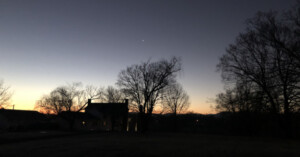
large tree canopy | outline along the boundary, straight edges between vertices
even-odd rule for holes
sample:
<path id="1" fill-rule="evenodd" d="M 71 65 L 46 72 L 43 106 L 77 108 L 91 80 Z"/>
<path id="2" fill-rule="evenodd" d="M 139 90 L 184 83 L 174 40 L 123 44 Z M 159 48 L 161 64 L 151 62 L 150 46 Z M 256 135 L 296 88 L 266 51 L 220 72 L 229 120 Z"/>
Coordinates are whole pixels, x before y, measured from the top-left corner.
<path id="1" fill-rule="evenodd" d="M 142 130 L 146 130 L 148 119 L 152 114 L 154 108 L 159 99 L 161 98 L 163 89 L 169 85 L 176 82 L 176 75 L 181 69 L 181 64 L 180 59 L 174 57 L 169 60 L 164 59 L 154 62 L 147 61 L 140 64 L 136 64 L 128 67 L 120 72 L 118 79 L 117 84 L 122 90 L 125 94 L 132 102 L 130 108 L 133 111 L 138 111 L 143 118 L 141 118 L 143 127 L 142 126 Z"/>
<path id="2" fill-rule="evenodd" d="M 299 37 L 300 1 L 296 6 L 289 11 L 284 13 L 272 12 L 259 12 L 252 18 L 247 21 L 247 26 L 246 31 L 242 33 L 237 37 L 235 42 L 228 47 L 225 54 L 221 57 L 220 62 L 217 67 L 222 73 L 222 77 L 228 88 L 225 93 L 221 93 L 217 95 L 216 104 L 216 109 L 223 111 L 229 111 L 234 112 L 239 111 L 272 113 L 273 120 L 278 122 L 279 126 L 283 129 L 287 136 L 292 136 L 292 113 L 300 112 L 300 92 L 299 88 L 300 80 L 300 35 Z"/>
<path id="3" fill-rule="evenodd" d="M 222 73 L 223 80 L 228 84 L 236 86 L 241 79 L 254 85 L 250 92 L 260 92 L 268 98 L 267 102 L 260 104 L 265 106 L 260 109 L 268 109 L 270 112 L 277 113 L 283 112 L 288 115 L 290 112 L 299 110 L 299 84 L 300 80 L 299 75 L 299 53 L 300 48 L 299 37 L 299 2 L 298 5 L 298 9 L 291 10 L 289 14 L 285 13 L 280 14 L 276 12 L 258 13 L 252 18 L 247 21 L 247 29 L 237 37 L 235 43 L 230 45 L 225 54 L 221 58 L 218 68 Z M 228 93 L 219 95 L 218 97 L 224 99 L 226 95 L 228 100 L 231 94 Z"/>

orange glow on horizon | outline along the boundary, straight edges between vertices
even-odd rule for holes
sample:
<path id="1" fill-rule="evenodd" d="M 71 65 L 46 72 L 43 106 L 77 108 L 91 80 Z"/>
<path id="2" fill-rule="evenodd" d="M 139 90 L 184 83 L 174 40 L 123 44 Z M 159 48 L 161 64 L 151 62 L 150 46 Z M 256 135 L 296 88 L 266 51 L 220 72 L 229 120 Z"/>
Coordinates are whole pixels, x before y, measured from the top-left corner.
<path id="1" fill-rule="evenodd" d="M 26 88 L 22 88 L 14 89 L 15 91 L 12 97 L 10 104 L 7 108 L 8 109 L 12 109 L 14 104 L 14 109 L 23 110 L 41 110 L 35 107 L 36 102 L 45 94 L 49 93 L 51 90 L 51 88 L 42 90 L 43 89 L 38 88 L 33 90 L 34 89 L 28 90 L 31 88 L 27 87 Z M 206 100 L 201 98 L 202 97 L 197 97 L 198 93 L 196 94 L 191 93 L 190 96 L 190 103 L 191 103 L 189 108 L 186 113 L 191 113 L 208 114 L 212 114 L 216 113 L 210 106 L 214 104 L 210 103 L 206 103 L 208 102 Z M 157 111 L 153 113 L 159 113 L 159 105 L 157 105 L 156 110 Z"/>
<path id="2" fill-rule="evenodd" d="M 7 109 L 11 109 L 13 108 L 12 105 L 16 105 L 14 107 L 14 109 L 23 110 L 34 110 L 38 111 L 42 113 L 46 113 L 46 111 L 42 111 L 42 109 L 38 108 L 35 107 L 36 101 L 39 101 L 35 99 L 25 98 L 22 97 L 17 99 L 18 98 L 14 97 L 11 102 L 11 105 L 8 106 Z M 206 104 L 202 105 L 197 105 L 191 104 L 190 107 L 185 113 L 189 113 L 206 114 L 212 114 L 216 113 L 213 109 L 209 107 L 210 106 Z M 161 111 L 158 109 L 152 112 L 155 113 L 159 114 Z"/>

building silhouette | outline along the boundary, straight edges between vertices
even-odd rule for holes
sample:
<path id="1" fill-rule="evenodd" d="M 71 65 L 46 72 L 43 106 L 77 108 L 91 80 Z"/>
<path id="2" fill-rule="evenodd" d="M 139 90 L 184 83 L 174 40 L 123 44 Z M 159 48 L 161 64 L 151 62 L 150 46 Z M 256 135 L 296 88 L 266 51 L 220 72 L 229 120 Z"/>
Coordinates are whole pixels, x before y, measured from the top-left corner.
<path id="1" fill-rule="evenodd" d="M 99 130 L 112 131 L 126 131 L 127 129 L 128 115 L 128 100 L 126 99 L 125 98 L 124 103 L 95 103 L 91 102 L 91 98 L 90 100 L 89 98 L 87 107 L 85 109 L 85 114 L 89 117 L 94 117 L 89 119 L 88 121 L 83 121 L 83 124 L 87 127 L 91 129 Z"/>

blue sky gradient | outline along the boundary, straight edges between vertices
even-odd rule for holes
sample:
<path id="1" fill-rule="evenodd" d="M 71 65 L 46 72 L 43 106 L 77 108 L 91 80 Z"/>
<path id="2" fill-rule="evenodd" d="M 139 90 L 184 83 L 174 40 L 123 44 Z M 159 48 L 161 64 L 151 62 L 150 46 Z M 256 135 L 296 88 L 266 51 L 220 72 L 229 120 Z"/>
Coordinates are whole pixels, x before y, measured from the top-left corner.
<path id="1" fill-rule="evenodd" d="M 114 85 L 117 79 L 118 73 L 129 65 L 136 64 L 149 59 L 155 60 L 177 56 L 182 58 L 184 71 L 179 75 L 179 80 L 190 96 L 191 104 L 191 110 L 201 113 L 210 113 L 214 112 L 210 107 L 210 99 L 214 98 L 217 93 L 223 90 L 220 74 L 216 72 L 216 65 L 228 45 L 233 42 L 236 36 L 245 29 L 245 20 L 253 16 L 257 11 L 284 10 L 295 4 L 295 0 L 200 0 L 109 0 L 103 1 L 97 0 L 34 0 L 1 0 L 0 6 L 0 77 L 15 92 L 11 103 L 18 109 L 33 109 L 35 102 L 44 94 L 48 93 L 57 86 L 76 81 L 80 81 L 86 85 L 91 84 L 98 86 Z"/>

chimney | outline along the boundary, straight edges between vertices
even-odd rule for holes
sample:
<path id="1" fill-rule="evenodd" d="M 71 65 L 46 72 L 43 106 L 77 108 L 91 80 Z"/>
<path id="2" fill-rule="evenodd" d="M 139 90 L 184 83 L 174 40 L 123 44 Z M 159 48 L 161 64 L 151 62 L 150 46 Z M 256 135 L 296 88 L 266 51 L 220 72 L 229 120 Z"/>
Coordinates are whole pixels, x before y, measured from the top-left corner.
<path id="1" fill-rule="evenodd" d="M 125 99 L 125 103 L 127 108 L 127 113 L 129 109 L 128 106 L 129 102 L 128 99 Z"/>
<path id="2" fill-rule="evenodd" d="M 91 103 L 91 99 L 88 99 L 88 105 L 92 104 Z"/>

